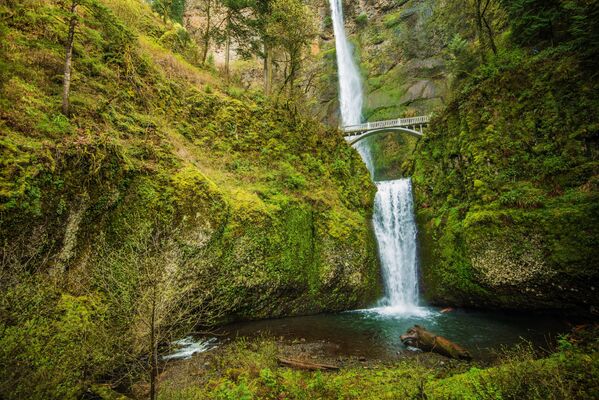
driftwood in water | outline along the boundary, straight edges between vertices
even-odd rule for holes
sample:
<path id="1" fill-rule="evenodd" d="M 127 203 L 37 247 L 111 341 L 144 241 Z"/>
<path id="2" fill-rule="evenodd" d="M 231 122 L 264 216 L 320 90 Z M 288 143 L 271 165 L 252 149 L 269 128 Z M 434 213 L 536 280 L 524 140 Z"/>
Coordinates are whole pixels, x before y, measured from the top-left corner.
<path id="1" fill-rule="evenodd" d="M 334 371 L 339 370 L 339 367 L 333 365 L 310 363 L 310 362 L 294 360 L 288 359 L 278 358 L 278 362 L 282 365 L 298 369 L 313 371 L 320 370 L 327 370 Z"/>
<path id="2" fill-rule="evenodd" d="M 401 335 L 400 339 L 404 345 L 418 348 L 424 351 L 435 352 L 448 357 L 456 359 L 471 359 L 469 352 L 460 346 L 441 336 L 435 335 L 419 325 L 415 325 L 414 327 L 409 329 L 406 334 Z"/>

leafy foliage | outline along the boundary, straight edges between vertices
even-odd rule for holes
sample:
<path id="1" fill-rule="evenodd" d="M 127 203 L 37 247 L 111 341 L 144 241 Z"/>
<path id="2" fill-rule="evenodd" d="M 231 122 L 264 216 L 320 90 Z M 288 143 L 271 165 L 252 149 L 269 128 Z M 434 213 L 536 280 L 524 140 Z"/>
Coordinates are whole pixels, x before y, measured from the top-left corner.
<path id="1" fill-rule="evenodd" d="M 549 46 L 556 46 L 565 43 L 580 54 L 581 58 L 591 67 L 596 66 L 597 54 L 599 54 L 599 27 L 598 23 L 599 9 L 599 2 L 592 0 L 554 0 L 550 1 L 528 0 L 503 0 L 510 15 L 511 37 L 516 44 L 530 47 L 541 48 Z"/>
<path id="2" fill-rule="evenodd" d="M 165 17 L 173 20 L 181 24 L 183 23 L 183 17 L 185 10 L 186 4 L 186 0 L 151 0 L 152 8 Z"/>
<path id="3" fill-rule="evenodd" d="M 0 391 L 7 399 L 46 399 L 50 398 L 73 399 L 79 398 L 85 391 L 89 382 L 100 378 L 104 373 L 108 372 L 114 356 L 111 352 L 114 348 L 105 324 L 106 309 L 99 297 L 77 296 L 61 294 L 34 277 L 21 276 L 22 282 L 4 292 L 1 299 L 0 310 L 2 317 L 0 324 L 0 347 L 0 361 L 3 366 L 0 370 Z"/>
<path id="4" fill-rule="evenodd" d="M 516 43 L 523 45 L 534 45 L 550 43 L 558 39 L 559 35 L 558 31 L 561 20 L 564 16 L 562 12 L 560 0 L 543 1 L 537 0 L 507 0 L 505 3 L 509 11 L 513 37 Z"/>

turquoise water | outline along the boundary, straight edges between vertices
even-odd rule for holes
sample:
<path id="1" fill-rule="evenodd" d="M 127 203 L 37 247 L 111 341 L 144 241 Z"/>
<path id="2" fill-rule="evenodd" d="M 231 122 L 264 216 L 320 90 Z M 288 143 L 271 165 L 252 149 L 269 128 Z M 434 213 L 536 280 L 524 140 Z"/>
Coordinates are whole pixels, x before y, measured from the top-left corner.
<path id="1" fill-rule="evenodd" d="M 554 346 L 557 335 L 568 332 L 570 328 L 569 324 L 561 318 L 548 316 L 483 312 L 479 311 L 459 310 L 443 313 L 434 308 L 420 308 L 418 315 L 393 314 L 391 309 L 374 309 L 341 313 L 240 323 L 221 328 L 219 332 L 228 338 L 241 337 L 254 338 L 263 335 L 289 340 L 324 341 L 331 343 L 332 355 L 355 356 L 382 359 L 393 359 L 403 352 L 408 351 L 400 341 L 400 335 L 413 325 L 418 324 L 467 348 L 475 358 L 481 359 L 492 358 L 496 352 L 505 346 L 509 347 L 525 340 L 540 348 L 548 349 Z"/>

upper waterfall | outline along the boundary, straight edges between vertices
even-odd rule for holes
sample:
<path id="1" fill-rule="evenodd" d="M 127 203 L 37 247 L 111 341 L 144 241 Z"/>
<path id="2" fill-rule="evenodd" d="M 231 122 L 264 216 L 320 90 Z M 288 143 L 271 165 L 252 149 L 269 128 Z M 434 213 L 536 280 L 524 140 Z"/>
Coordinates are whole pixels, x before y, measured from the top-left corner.
<path id="1" fill-rule="evenodd" d="M 421 314 L 426 311 L 418 307 L 417 241 L 410 178 L 386 182 L 376 182 L 378 190 L 375 203 L 373 220 L 385 286 L 385 297 L 379 302 L 380 307 L 371 310 L 381 314 Z M 361 77 L 353 55 L 352 47 L 346 37 L 342 7 L 342 0 L 330 0 L 336 43 L 339 85 L 340 90 L 339 94 L 342 122 L 344 126 L 361 124 L 363 100 Z M 368 141 L 363 141 L 356 144 L 356 148 L 374 179 L 374 160 Z"/>
<path id="2" fill-rule="evenodd" d="M 353 49 L 347 38 L 345 30 L 342 4 L 342 0 L 330 0 L 335 38 L 340 91 L 339 95 L 341 116 L 342 122 L 344 126 L 361 124 L 361 120 L 363 103 L 363 96 L 361 78 L 360 73 L 354 58 Z"/>

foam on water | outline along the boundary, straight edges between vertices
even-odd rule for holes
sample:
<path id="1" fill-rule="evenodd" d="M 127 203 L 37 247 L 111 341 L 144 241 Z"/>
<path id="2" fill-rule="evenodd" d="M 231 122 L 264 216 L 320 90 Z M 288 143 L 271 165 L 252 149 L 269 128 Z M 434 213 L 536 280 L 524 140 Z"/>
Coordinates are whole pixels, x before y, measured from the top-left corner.
<path id="1" fill-rule="evenodd" d="M 429 307 L 413 306 L 384 306 L 376 307 L 360 310 L 358 310 L 359 312 L 373 316 L 378 316 L 386 318 L 393 318 L 416 317 L 424 319 L 431 318 L 439 314 L 437 312 Z"/>
<path id="2" fill-rule="evenodd" d="M 217 338 L 205 338 L 197 340 L 190 336 L 171 343 L 176 349 L 175 351 L 162 357 L 163 360 L 181 360 L 190 359 L 194 354 L 201 353 L 211 350 L 217 347 Z"/>

